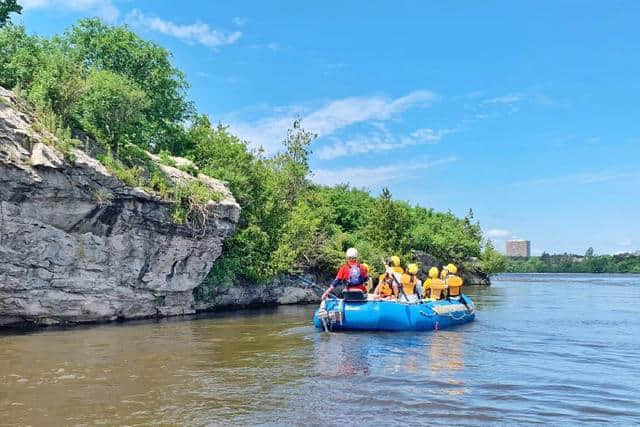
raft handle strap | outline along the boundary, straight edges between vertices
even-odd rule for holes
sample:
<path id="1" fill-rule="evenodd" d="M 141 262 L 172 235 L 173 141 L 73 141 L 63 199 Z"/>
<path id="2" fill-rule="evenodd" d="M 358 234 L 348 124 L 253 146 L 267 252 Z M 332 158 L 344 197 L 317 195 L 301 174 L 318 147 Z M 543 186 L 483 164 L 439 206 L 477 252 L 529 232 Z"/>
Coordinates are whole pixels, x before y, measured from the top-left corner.
<path id="1" fill-rule="evenodd" d="M 426 317 L 432 317 L 437 315 L 437 313 L 433 312 L 433 314 L 428 314 L 421 310 L 420 312 L 419 310 L 419 314 Z"/>
<path id="2" fill-rule="evenodd" d="M 453 312 L 450 312 L 446 314 L 450 315 L 448 316 L 455 320 L 460 320 L 464 318 L 467 314 L 468 313 L 462 312 L 462 316 L 458 317 L 455 317 L 453 314 Z"/>

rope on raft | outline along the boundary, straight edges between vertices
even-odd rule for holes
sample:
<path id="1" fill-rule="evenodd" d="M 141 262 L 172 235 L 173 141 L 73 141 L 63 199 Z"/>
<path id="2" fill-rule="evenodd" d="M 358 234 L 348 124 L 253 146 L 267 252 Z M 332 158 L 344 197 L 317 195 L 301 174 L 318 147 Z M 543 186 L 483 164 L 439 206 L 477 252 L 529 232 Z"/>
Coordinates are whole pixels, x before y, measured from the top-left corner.
<path id="1" fill-rule="evenodd" d="M 446 314 L 450 315 L 448 316 L 455 320 L 460 320 L 464 318 L 467 314 L 466 312 L 462 312 L 462 316 L 458 317 L 456 317 L 452 314 L 455 312 L 451 312 Z"/>
<path id="2" fill-rule="evenodd" d="M 423 311 L 420 311 L 419 314 L 426 317 L 431 317 L 439 315 L 435 312 L 431 313 L 433 314 L 428 314 Z"/>
<path id="3" fill-rule="evenodd" d="M 462 314 L 460 317 L 456 317 L 453 313 L 455 312 L 450 312 L 443 315 L 447 315 L 450 317 L 455 320 L 461 320 L 467 316 L 467 312 L 462 312 Z M 432 317 L 440 315 L 438 313 L 434 311 L 434 312 L 430 314 L 426 313 L 423 311 L 419 311 L 419 314 L 426 317 Z M 475 312 L 473 311 L 469 311 L 469 315 L 473 314 Z"/>

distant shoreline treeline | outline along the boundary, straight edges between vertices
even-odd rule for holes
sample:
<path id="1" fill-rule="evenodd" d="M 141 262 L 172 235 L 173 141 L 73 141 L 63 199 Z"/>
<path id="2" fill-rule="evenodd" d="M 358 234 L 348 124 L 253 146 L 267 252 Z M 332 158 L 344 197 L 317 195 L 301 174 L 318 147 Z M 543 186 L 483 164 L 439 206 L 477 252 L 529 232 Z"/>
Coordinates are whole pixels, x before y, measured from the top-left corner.
<path id="1" fill-rule="evenodd" d="M 538 257 L 506 257 L 506 263 L 504 272 L 513 273 L 640 273 L 640 254 L 635 253 L 626 253 L 611 255 L 595 255 L 591 247 L 585 255 L 566 254 L 556 254 L 552 255 L 545 253 Z"/>

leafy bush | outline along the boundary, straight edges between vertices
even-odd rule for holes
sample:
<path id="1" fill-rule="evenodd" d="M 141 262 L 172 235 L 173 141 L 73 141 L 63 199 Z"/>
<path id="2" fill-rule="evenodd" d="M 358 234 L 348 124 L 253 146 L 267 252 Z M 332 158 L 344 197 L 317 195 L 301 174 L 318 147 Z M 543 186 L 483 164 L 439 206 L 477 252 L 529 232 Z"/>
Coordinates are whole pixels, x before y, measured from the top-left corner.
<path id="1" fill-rule="evenodd" d="M 185 223 L 195 228 L 203 230 L 206 228 L 208 213 L 207 205 L 209 201 L 221 201 L 222 195 L 214 191 L 201 181 L 197 180 L 192 180 L 185 183 L 181 183 L 175 186 L 172 196 L 174 201 L 174 204 L 172 217 L 175 222 L 181 224 Z"/>
<path id="2" fill-rule="evenodd" d="M 506 268 L 506 261 L 505 257 L 495 250 L 491 241 L 487 241 L 484 248 L 481 258 L 480 266 L 484 272 L 489 274 L 494 273 L 504 272 Z"/>
<path id="3" fill-rule="evenodd" d="M 41 40 L 37 37 L 27 35 L 23 26 L 7 25 L 0 29 L 0 85 L 6 88 L 14 88 L 19 85 L 24 88 L 29 88 L 33 80 L 34 75 L 40 65 L 42 51 Z"/>
<path id="4" fill-rule="evenodd" d="M 82 98 L 86 90 L 86 85 L 79 66 L 60 50 L 55 48 L 47 51 L 43 57 L 40 65 L 34 76 L 34 80 L 27 97 L 38 109 L 54 112 L 61 120 L 64 125 L 68 126 L 72 124 L 72 115 L 77 102 Z"/>
<path id="5" fill-rule="evenodd" d="M 158 154 L 159 158 L 161 159 L 161 163 L 165 165 L 173 167 L 177 167 L 177 165 L 175 161 L 167 150 L 161 150 Z"/>
<path id="6" fill-rule="evenodd" d="M 146 147 L 154 151 L 165 149 L 176 155 L 182 155 L 187 149 L 182 125 L 183 121 L 190 118 L 193 113 L 193 105 L 186 100 L 187 83 L 183 72 L 173 67 L 170 61 L 171 55 L 168 51 L 152 42 L 143 40 L 125 26 L 108 26 L 96 19 L 84 19 L 77 22 L 62 38 L 69 47 L 70 54 L 78 64 L 82 64 L 86 72 L 93 70 L 105 70 L 118 75 L 143 92 L 148 98 L 142 113 L 145 119 L 140 128 Z"/>
<path id="7" fill-rule="evenodd" d="M 82 98 L 77 108 L 77 120 L 84 130 L 96 136 L 99 141 L 104 143 L 117 153 L 119 148 L 130 142 L 143 146 L 142 135 L 139 130 L 143 116 L 143 110 L 149 105 L 145 93 L 125 77 L 106 70 L 92 70 L 87 77 L 87 86 L 86 93 Z"/>
<path id="8" fill-rule="evenodd" d="M 143 181 L 142 174 L 144 170 L 141 166 L 128 167 L 122 163 L 122 161 L 116 158 L 110 153 L 103 155 L 98 155 L 97 158 L 114 176 L 129 186 L 134 187 L 141 187 L 146 183 Z"/>

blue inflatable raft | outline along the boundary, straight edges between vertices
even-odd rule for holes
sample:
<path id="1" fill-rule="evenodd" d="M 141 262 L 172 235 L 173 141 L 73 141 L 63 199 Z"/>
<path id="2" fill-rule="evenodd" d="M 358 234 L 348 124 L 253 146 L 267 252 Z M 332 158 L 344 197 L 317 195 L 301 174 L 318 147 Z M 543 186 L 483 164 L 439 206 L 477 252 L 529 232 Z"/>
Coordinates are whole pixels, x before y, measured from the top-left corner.
<path id="1" fill-rule="evenodd" d="M 423 300 L 419 302 L 411 302 L 376 300 L 348 301 L 341 299 L 328 299 L 322 302 L 319 308 L 315 312 L 313 320 L 316 328 L 327 331 L 425 331 L 444 328 L 469 322 L 475 320 L 475 306 L 469 297 L 463 295 L 459 297 L 435 301 Z"/>

